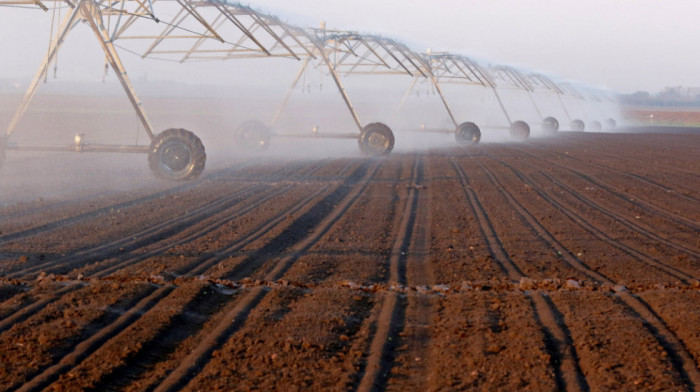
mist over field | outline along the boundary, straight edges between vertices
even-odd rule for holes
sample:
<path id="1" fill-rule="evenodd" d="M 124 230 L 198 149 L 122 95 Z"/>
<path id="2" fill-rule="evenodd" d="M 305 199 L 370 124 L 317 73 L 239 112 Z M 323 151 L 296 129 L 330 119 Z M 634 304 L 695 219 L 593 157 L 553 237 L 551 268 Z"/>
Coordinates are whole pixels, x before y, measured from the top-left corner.
<path id="1" fill-rule="evenodd" d="M 694 88 L 673 85 L 700 86 L 700 52 L 688 46 L 700 35 L 700 1 L 604 0 L 377 1 L 255 0 L 251 5 L 295 25 L 325 29 L 307 33 L 229 3 L 153 0 L 154 16 L 141 13 L 147 2 L 36 1 L 0 0 L 0 373 L 0 390 L 133 391 L 292 390 L 326 391 L 501 390 L 696 390 L 700 384 L 700 242 L 700 112 L 696 107 L 653 107 L 650 102 L 692 103 Z M 88 23 L 79 23 L 39 80 L 39 90 L 17 123 L 12 122 L 53 35 L 50 28 L 73 4 L 79 4 Z M 99 9 L 133 87 L 131 103 L 87 25 Z M 179 23 L 179 13 L 190 4 L 213 21 L 207 26 L 191 14 Z M 125 19 L 135 17 L 127 35 L 118 35 L 117 6 Z M 660 100 L 639 90 L 663 91 L 677 100 Z M 239 31 L 247 25 L 268 47 Z M 171 24 L 178 24 L 174 34 L 160 40 Z M 629 93 L 625 106 L 618 105 L 618 93 Z"/>

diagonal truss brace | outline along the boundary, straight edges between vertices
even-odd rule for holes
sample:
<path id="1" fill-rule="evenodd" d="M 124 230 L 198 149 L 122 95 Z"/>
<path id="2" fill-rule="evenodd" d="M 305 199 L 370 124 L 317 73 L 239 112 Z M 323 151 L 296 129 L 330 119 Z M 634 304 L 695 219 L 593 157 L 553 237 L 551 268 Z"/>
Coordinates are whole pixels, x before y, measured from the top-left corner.
<path id="1" fill-rule="evenodd" d="M 571 122 L 572 118 L 567 108 L 562 99 L 562 97 L 565 93 L 560 86 L 555 83 L 549 78 L 541 74 L 530 74 L 529 79 L 535 84 L 541 86 L 555 95 L 565 114 L 569 122 Z"/>
<path id="2" fill-rule="evenodd" d="M 420 56 L 398 43 L 392 40 L 374 36 L 367 36 L 352 32 L 331 31 L 328 35 L 325 30 L 315 30 L 314 50 L 309 52 L 295 77 L 287 94 L 271 120 L 270 125 L 274 127 L 305 70 L 311 65 L 311 60 L 320 57 L 319 63 L 314 66 L 327 68 L 338 90 L 358 129 L 362 132 L 363 125 L 346 89 L 343 84 L 341 75 L 394 74 L 402 74 L 414 77 L 427 77 L 424 65 Z M 366 70 L 359 70 L 358 67 L 366 67 Z"/>
<path id="3" fill-rule="evenodd" d="M 514 88 L 524 91 L 527 95 L 532 105 L 540 120 L 544 120 L 544 117 L 532 94 L 535 90 L 535 89 L 531 81 L 524 75 L 514 68 L 507 66 L 501 66 L 495 68 L 493 71 L 500 77 L 511 83 Z"/>
<path id="4" fill-rule="evenodd" d="M 41 79 L 56 56 L 67 35 L 79 21 L 85 21 L 93 31 L 104 51 L 107 59 L 126 93 L 149 137 L 152 141 L 154 137 L 152 125 L 132 84 L 104 25 L 101 12 L 97 5 L 91 0 L 81 0 L 75 4 L 75 8 L 64 18 L 59 28 L 58 33 L 51 43 L 47 53 L 12 120 L 5 133 L 6 139 L 13 133 L 36 93 Z"/>
<path id="5" fill-rule="evenodd" d="M 442 83 L 453 84 L 459 84 L 474 85 L 484 87 L 491 89 L 508 123 L 512 125 L 512 121 L 497 90 L 497 86 L 490 74 L 470 58 L 445 52 L 433 53 L 429 51 L 423 58 L 426 69 L 425 73 L 433 86 L 436 90 L 453 124 L 457 127 L 459 124 L 441 86 Z M 418 80 L 417 76 L 410 85 L 403 98 L 399 107 L 403 106 L 407 98 L 415 87 Z"/>

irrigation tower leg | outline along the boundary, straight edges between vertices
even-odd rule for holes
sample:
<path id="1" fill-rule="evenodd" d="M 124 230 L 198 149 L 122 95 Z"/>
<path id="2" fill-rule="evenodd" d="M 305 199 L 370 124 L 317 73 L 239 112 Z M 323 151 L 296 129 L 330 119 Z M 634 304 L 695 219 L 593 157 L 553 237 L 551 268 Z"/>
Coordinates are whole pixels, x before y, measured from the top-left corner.
<path id="1" fill-rule="evenodd" d="M 286 106 L 293 92 L 307 67 L 311 60 L 311 56 L 307 56 L 303 62 L 295 78 L 286 95 L 284 99 L 275 113 L 270 123 L 270 127 L 274 127 Z"/>
<path id="2" fill-rule="evenodd" d="M 75 7 L 71 12 L 67 14 L 62 21 L 57 34 L 50 44 L 49 49 L 33 80 L 27 90 L 22 101 L 15 114 L 6 131 L 5 137 L 7 138 L 12 135 L 19 122 L 25 113 L 31 101 L 35 95 L 41 80 L 48 70 L 50 64 L 57 54 L 66 36 L 73 27 L 79 17 L 80 12 L 79 7 Z"/>
<path id="3" fill-rule="evenodd" d="M 348 95 L 345 89 L 335 68 L 331 62 L 326 51 L 321 48 L 321 54 L 325 63 L 326 64 L 337 87 L 358 128 L 361 133 L 363 129 L 360 119 L 351 103 Z"/>
<path id="4" fill-rule="evenodd" d="M 566 115 L 569 122 L 569 124 L 572 120 L 572 119 L 568 110 L 562 99 L 560 94 L 556 93 L 555 93 Z"/>
<path id="5" fill-rule="evenodd" d="M 541 122 L 544 118 L 535 100 L 532 95 L 532 93 L 528 90 L 527 89 L 527 94 Z"/>
<path id="6" fill-rule="evenodd" d="M 495 86 L 491 86 L 492 90 L 507 120 L 509 125 L 512 125 L 512 121 L 505 107 L 499 94 Z"/>
<path id="7" fill-rule="evenodd" d="M 84 0 L 74 6 L 71 13 L 67 14 L 59 27 L 57 35 L 52 41 L 47 53 L 12 120 L 6 131 L 6 138 L 10 136 L 16 128 L 18 123 L 25 113 L 38 88 L 40 82 L 64 41 L 67 35 L 79 20 L 84 20 L 88 23 L 98 38 L 108 61 L 127 94 L 139 118 L 151 140 L 154 138 L 153 129 L 146 113 L 129 79 L 102 20 L 102 15 L 97 5 L 91 1 Z"/>
<path id="8" fill-rule="evenodd" d="M 115 48 L 110 38 L 109 33 L 105 27 L 102 18 L 102 14 L 97 4 L 91 1 L 83 0 L 80 5 L 82 16 L 88 23 L 99 40 L 107 59 L 119 80 L 136 112 L 150 139 L 154 140 L 153 128 L 140 100 L 138 97 Z"/>
<path id="9" fill-rule="evenodd" d="M 435 77 L 436 76 L 431 76 L 431 81 L 438 92 L 443 104 L 455 127 L 458 127 L 458 123 L 455 118 L 451 109 L 444 95 L 439 83 Z"/>
<path id="10" fill-rule="evenodd" d="M 418 79 L 417 77 L 414 77 L 410 85 L 401 100 L 397 108 L 396 112 L 399 113 L 403 107 L 405 103 L 415 87 L 416 83 L 417 83 Z"/>

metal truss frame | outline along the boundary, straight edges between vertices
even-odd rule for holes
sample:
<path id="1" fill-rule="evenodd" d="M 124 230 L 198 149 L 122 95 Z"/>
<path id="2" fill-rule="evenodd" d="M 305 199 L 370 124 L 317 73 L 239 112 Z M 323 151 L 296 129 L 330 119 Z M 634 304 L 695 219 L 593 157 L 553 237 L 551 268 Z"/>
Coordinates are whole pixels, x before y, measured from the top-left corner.
<path id="1" fill-rule="evenodd" d="M 322 134 L 315 130 L 310 136 L 324 138 L 342 138 L 361 139 L 370 124 L 364 124 L 361 120 L 343 83 L 344 77 L 368 75 L 403 75 L 414 77 L 427 78 L 426 65 L 422 57 L 403 44 L 392 39 L 375 35 L 365 35 L 350 31 L 316 29 L 308 31 L 314 38 L 314 48 L 304 60 L 291 85 L 286 95 L 269 123 L 270 128 L 274 127 L 306 70 L 311 67 L 327 70 L 334 82 L 359 132 Z M 307 136 L 303 135 L 276 134 L 276 136 Z"/>
<path id="2" fill-rule="evenodd" d="M 437 92 L 451 120 L 455 127 L 455 131 L 447 130 L 428 130 L 432 132 L 451 133 L 455 132 L 459 133 L 461 128 L 468 124 L 479 134 L 473 141 L 477 142 L 480 137 L 480 130 L 474 123 L 461 122 L 457 120 L 445 94 L 441 86 L 445 84 L 485 87 L 491 90 L 498 104 L 508 123 L 507 127 L 515 137 L 522 138 L 524 133 L 529 137 L 529 126 L 522 121 L 513 121 L 498 90 L 501 86 L 499 73 L 494 74 L 493 70 L 484 67 L 471 58 L 461 55 L 453 54 L 446 52 L 428 52 L 422 56 L 427 67 L 426 72 L 431 83 Z M 518 76 L 508 76 L 504 81 L 511 83 L 513 87 L 525 90 L 529 88 Z M 405 94 L 400 106 L 401 107 L 414 88 L 419 79 L 415 77 Z M 502 67 L 504 71 L 498 71 L 516 74 L 514 70 Z M 528 128 L 523 131 L 522 126 Z"/>
<path id="3" fill-rule="evenodd" d="M 616 120 L 605 110 L 607 106 L 606 103 L 616 103 L 616 100 L 609 96 L 606 91 L 586 86 L 581 86 L 578 90 L 591 104 L 590 106 L 597 110 L 602 119 L 605 121 L 603 128 L 612 129 L 617 126 Z M 594 124 L 593 127 L 596 128 L 598 124 Z"/>
<path id="4" fill-rule="evenodd" d="M 359 138 L 365 129 L 342 82 L 342 77 L 350 75 L 369 75 L 400 74 L 427 77 L 425 64 L 420 56 L 401 43 L 387 38 L 346 31 L 324 30 L 306 30 L 283 23 L 278 18 L 255 11 L 248 7 L 219 0 L 117 0 L 109 2 L 105 0 L 0 0 L 0 5 L 32 4 L 44 10 L 50 10 L 44 3 L 67 4 L 72 10 L 64 19 L 50 45 L 48 52 L 28 89 L 22 102 L 5 134 L 5 140 L 11 136 L 28 107 L 37 90 L 40 81 L 54 59 L 69 32 L 81 21 L 89 24 L 105 52 L 106 60 L 117 76 L 152 144 L 157 135 L 120 59 L 117 47 L 140 57 L 183 62 L 268 57 L 283 57 L 302 61 L 302 66 L 288 94 L 272 119 L 272 126 L 276 123 L 289 98 L 305 69 L 311 65 L 328 69 L 360 133 L 327 135 L 330 137 Z M 148 151 L 142 146 L 110 146 L 80 145 L 80 151 L 103 150 L 138 152 Z"/>
<path id="5" fill-rule="evenodd" d="M 571 130 L 578 131 L 582 131 L 586 128 L 586 124 L 583 119 L 584 118 L 589 122 L 592 130 L 598 131 L 604 128 L 600 121 L 592 120 L 585 108 L 585 103 L 590 103 L 589 107 L 596 106 L 602 117 L 607 117 L 602 108 L 603 100 L 612 103 L 616 101 L 608 96 L 602 91 L 590 88 L 582 87 L 574 87 L 571 83 L 565 82 L 556 83 L 550 78 L 541 74 L 534 73 L 526 76 L 536 91 L 542 91 L 554 94 L 557 98 L 570 124 Z M 562 97 L 568 97 L 574 100 L 584 117 L 582 118 L 572 118 L 571 113 L 564 101 Z M 605 127 L 609 129 L 615 128 L 617 124 L 616 120 L 612 117 L 605 118 Z"/>
<path id="6" fill-rule="evenodd" d="M 509 88 L 524 92 L 532 104 L 535 111 L 540 120 L 543 121 L 544 117 L 540 109 L 532 95 L 534 88 L 525 75 L 513 67 L 507 66 L 497 66 L 489 68 L 492 79 L 499 88 Z"/>
<path id="7" fill-rule="evenodd" d="M 289 91 L 271 120 L 270 127 L 275 125 L 307 67 L 327 68 L 359 132 L 322 135 L 315 132 L 311 136 L 359 139 L 361 150 L 371 153 L 388 153 L 393 148 L 394 138 L 391 128 L 381 123 L 363 124 L 342 81 L 344 77 L 356 75 L 404 75 L 414 78 L 402 101 L 402 105 L 419 80 L 429 80 L 439 94 L 443 104 L 458 133 L 463 125 L 470 124 L 472 136 L 476 132 L 480 138 L 480 131 L 474 123 L 459 124 L 441 88 L 442 84 L 474 85 L 489 88 L 493 92 L 514 136 L 521 138 L 529 137 L 530 127 L 523 121 L 513 121 L 499 93 L 499 88 L 513 88 L 527 92 L 539 117 L 543 116 L 531 94 L 542 87 L 556 93 L 568 117 L 568 111 L 561 98 L 568 94 L 582 101 L 584 97 L 571 85 L 557 84 L 542 75 L 526 76 L 511 67 L 483 67 L 468 57 L 446 53 L 418 54 L 400 42 L 380 36 L 360 34 L 356 32 L 319 29 L 302 29 L 282 22 L 279 18 L 259 12 L 240 4 L 217 0 L 0 0 L 0 6 L 35 7 L 44 11 L 69 8 L 52 38 L 47 52 L 6 131 L 0 138 L 0 149 L 22 149 L 88 151 L 143 152 L 152 153 L 159 139 L 121 60 L 119 49 L 146 58 L 183 62 L 273 57 L 294 59 L 303 62 Z M 151 142 L 151 146 L 131 145 L 87 145 L 77 138 L 74 146 L 62 147 L 11 146 L 8 142 L 28 108 L 50 66 L 70 32 L 81 22 L 88 25 L 104 51 L 106 68 L 112 68 Z"/>
<path id="8" fill-rule="evenodd" d="M 438 93 L 444 107 L 455 127 L 459 127 L 459 122 L 456 118 L 453 110 L 447 99 L 440 84 L 453 84 L 477 86 L 492 88 L 493 86 L 492 82 L 488 75 L 484 73 L 481 67 L 468 57 L 451 54 L 445 52 L 435 53 L 429 52 L 421 56 L 425 65 L 429 81 Z M 403 106 L 407 98 L 412 92 L 420 78 L 415 77 L 404 95 L 399 107 Z M 500 104 L 500 97 L 497 97 Z M 451 133 L 453 131 L 443 131 Z M 440 130 L 436 132 L 444 132 Z"/>
<path id="9" fill-rule="evenodd" d="M 159 58 L 178 62 L 260 57 L 284 57 L 297 59 L 314 56 L 315 40 L 305 30 L 283 23 L 278 18 L 255 11 L 249 7 L 217 0 L 120 0 L 109 2 L 105 0 L 0 0 L 0 6 L 11 5 L 33 5 L 45 11 L 50 9 L 44 4 L 53 3 L 55 7 L 66 5 L 71 9 L 63 19 L 49 46 L 48 51 L 2 139 L 6 145 L 36 93 L 40 82 L 70 32 L 82 21 L 89 25 L 105 54 L 106 62 L 114 71 L 152 143 L 157 135 L 121 60 L 116 47 L 138 54 L 141 58 Z M 80 145 L 80 151 L 148 152 L 148 148 L 141 146 L 95 146 Z M 129 49 L 130 44 L 140 44 L 140 49 Z M 167 15 L 168 19 L 158 19 L 161 14 Z M 56 150 L 66 150 L 57 146 Z M 77 149 L 71 145 L 70 150 Z"/>
<path id="10" fill-rule="evenodd" d="M 527 75 L 528 79 L 533 87 L 533 92 L 540 91 L 547 92 L 552 94 L 556 96 L 564 112 L 567 117 L 568 121 L 572 121 L 570 114 L 566 106 L 561 98 L 565 93 L 557 84 L 548 77 L 544 75 L 536 73 L 531 74 Z"/>
<path id="11" fill-rule="evenodd" d="M 587 101 L 586 97 L 575 87 L 570 83 L 566 82 L 558 83 L 560 88 L 563 92 L 563 96 L 569 97 L 575 102 L 578 109 L 583 115 L 582 119 L 573 119 L 571 127 L 573 131 L 583 131 L 588 126 L 583 119 L 590 120 L 590 118 L 584 102 Z M 593 120 L 595 121 L 590 121 L 591 128 L 595 131 L 600 131 L 602 127 L 601 122 Z"/>
<path id="12" fill-rule="evenodd" d="M 576 118 L 572 118 L 571 113 L 564 101 L 562 97 L 568 96 L 577 99 L 584 98 L 579 95 L 574 95 L 575 91 L 570 89 L 564 84 L 555 82 L 550 78 L 542 74 L 536 73 L 532 73 L 527 76 L 535 91 L 541 91 L 550 93 L 556 96 L 561 107 L 569 122 L 571 130 L 582 131 L 585 126 L 583 120 Z"/>

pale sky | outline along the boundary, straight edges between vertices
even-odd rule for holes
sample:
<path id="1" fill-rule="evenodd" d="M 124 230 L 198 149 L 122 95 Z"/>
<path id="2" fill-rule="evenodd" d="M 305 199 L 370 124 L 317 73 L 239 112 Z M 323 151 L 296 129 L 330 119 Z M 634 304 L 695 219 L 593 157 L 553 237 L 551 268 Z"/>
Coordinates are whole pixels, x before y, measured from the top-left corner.
<path id="1" fill-rule="evenodd" d="M 654 93 L 667 86 L 700 86 L 700 0 L 465 0 L 441 0 L 408 2 L 404 0 L 359 0 L 347 1 L 325 0 L 252 0 L 246 3 L 254 8 L 279 16 L 282 20 L 292 24 L 314 27 L 325 21 L 328 28 L 346 29 L 369 33 L 378 33 L 402 41 L 417 51 L 449 51 L 500 64 L 512 65 L 625 93 L 644 90 Z M 32 77 L 48 45 L 50 16 L 41 12 L 0 7 L 0 78 Z M 101 73 L 99 60 L 93 62 L 71 53 L 67 43 L 66 53 L 59 60 L 67 79 L 93 78 Z M 75 40 L 89 39 L 85 37 L 68 37 Z M 160 77 L 169 77 L 165 70 Z M 131 73 L 138 78 L 138 70 Z"/>

